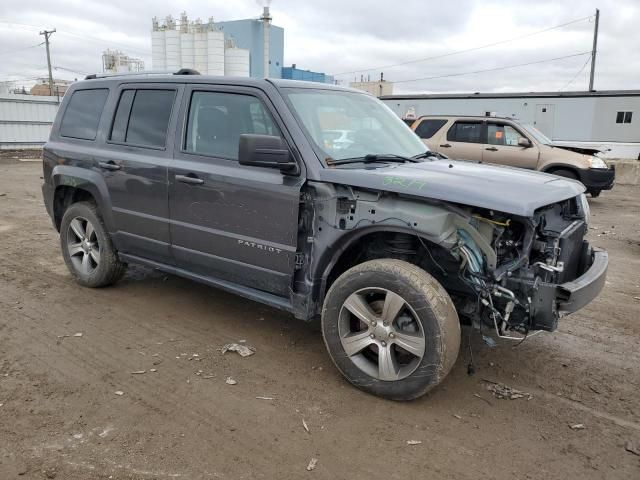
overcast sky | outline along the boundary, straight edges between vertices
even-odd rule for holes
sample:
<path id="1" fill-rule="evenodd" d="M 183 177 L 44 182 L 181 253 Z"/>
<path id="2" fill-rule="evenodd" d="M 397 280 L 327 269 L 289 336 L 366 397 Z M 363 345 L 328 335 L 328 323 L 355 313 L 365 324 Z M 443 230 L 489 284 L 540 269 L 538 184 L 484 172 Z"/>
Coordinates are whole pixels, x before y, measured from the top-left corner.
<path id="1" fill-rule="evenodd" d="M 383 65 L 385 79 L 398 82 L 394 92 L 462 92 L 583 90 L 587 88 L 589 72 L 588 54 L 516 68 L 464 75 L 457 74 L 546 60 L 591 51 L 594 19 L 587 19 L 556 29 L 534 35 L 530 34 L 594 14 L 597 6 L 601 11 L 595 89 L 640 89 L 640 0 L 583 0 L 579 1 L 525 0 L 498 1 L 484 0 L 401 0 L 324 0 L 320 1 L 274 0 L 271 5 L 274 24 L 285 28 L 285 65 L 295 63 L 301 68 L 330 73 L 355 72 L 335 77 L 345 83 L 363 75 L 378 78 Z M 254 0 L 1 0 L 0 5 L 0 80 L 35 78 L 46 74 L 46 57 L 39 30 L 57 28 L 51 39 L 51 51 L 55 77 L 69 79 L 101 70 L 101 51 L 110 47 L 141 58 L 151 67 L 151 17 L 176 16 L 185 9 L 191 19 L 213 16 L 215 20 L 255 18 L 260 15 L 262 2 Z M 396 64 L 482 46 L 527 35 L 517 40 L 464 53 L 392 67 Z"/>

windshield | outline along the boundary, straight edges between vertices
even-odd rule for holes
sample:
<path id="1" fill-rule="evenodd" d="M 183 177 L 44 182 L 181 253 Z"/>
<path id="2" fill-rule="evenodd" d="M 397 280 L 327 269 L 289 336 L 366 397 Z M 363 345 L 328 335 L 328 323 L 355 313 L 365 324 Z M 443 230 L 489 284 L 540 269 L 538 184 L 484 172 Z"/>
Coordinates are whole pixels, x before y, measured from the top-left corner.
<path id="1" fill-rule="evenodd" d="M 546 145 L 551 145 L 552 141 L 536 128 L 530 124 L 524 124 L 523 127 L 529 134 L 533 136 L 538 143 Z"/>
<path id="2" fill-rule="evenodd" d="M 310 137 L 321 152 L 325 160 L 339 160 L 362 157 L 369 155 L 391 155 L 411 157 L 424 153 L 426 148 L 417 136 L 384 104 L 372 96 L 353 92 L 300 88 L 284 88 L 285 96 Z"/>

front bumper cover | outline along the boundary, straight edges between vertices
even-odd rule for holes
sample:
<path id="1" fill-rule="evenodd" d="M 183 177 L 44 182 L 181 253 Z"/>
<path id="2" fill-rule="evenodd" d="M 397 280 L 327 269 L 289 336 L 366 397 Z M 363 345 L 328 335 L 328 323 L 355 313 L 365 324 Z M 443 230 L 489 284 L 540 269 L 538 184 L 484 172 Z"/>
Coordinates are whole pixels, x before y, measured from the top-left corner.
<path id="1" fill-rule="evenodd" d="M 598 169 L 594 168 L 578 170 L 580 182 L 586 187 L 588 191 L 595 190 L 610 190 L 614 186 L 615 180 L 615 166 L 611 166 L 609 169 Z"/>
<path id="2" fill-rule="evenodd" d="M 592 301 L 601 291 L 605 284 L 608 265 L 608 253 L 602 249 L 592 248 L 591 255 L 591 264 L 584 273 L 574 280 L 558 285 L 557 290 L 556 297 L 558 301 L 558 314 L 562 316 L 572 313 L 582 308 Z"/>

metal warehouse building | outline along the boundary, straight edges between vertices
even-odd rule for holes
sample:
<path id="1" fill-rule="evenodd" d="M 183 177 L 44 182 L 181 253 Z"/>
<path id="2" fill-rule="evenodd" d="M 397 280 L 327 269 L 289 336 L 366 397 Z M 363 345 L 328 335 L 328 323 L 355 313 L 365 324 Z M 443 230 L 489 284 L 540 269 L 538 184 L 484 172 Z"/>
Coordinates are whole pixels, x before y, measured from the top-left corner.
<path id="1" fill-rule="evenodd" d="M 403 118 L 425 115 L 472 115 L 509 117 L 533 125 L 558 144 L 580 145 L 611 149 L 604 155 L 611 158 L 640 158 L 640 90 L 613 90 L 611 91 L 503 93 L 395 95 L 380 97 L 396 114 Z"/>
<path id="2" fill-rule="evenodd" d="M 0 96 L 0 149 L 35 148 L 41 146 L 49 136 L 50 129 L 57 112 L 61 100 L 57 97 L 26 95 L 6 94 Z"/>

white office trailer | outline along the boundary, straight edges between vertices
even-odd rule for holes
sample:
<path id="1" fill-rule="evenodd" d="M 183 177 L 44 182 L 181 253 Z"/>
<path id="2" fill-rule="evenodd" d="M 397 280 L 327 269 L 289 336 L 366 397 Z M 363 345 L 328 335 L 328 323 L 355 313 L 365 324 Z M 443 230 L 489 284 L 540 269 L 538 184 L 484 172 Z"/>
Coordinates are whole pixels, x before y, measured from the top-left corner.
<path id="1" fill-rule="evenodd" d="M 502 93 L 448 94 L 415 94 L 383 96 L 382 100 L 401 118 L 416 118 L 423 115 L 467 115 L 508 117 L 534 126 L 557 144 L 582 146 L 602 149 L 606 158 L 640 159 L 640 90 L 617 90 L 611 91 Z"/>
<path id="2" fill-rule="evenodd" d="M 186 13 L 182 13 L 179 21 L 174 20 L 170 15 L 161 24 L 156 17 L 152 21 L 152 70 L 178 71 L 182 68 L 191 68 L 208 75 L 224 75 L 249 76 L 250 55 L 249 50 L 234 47 L 230 49 L 225 46 L 225 36 L 211 18 L 205 24 L 199 19 L 193 22 L 188 21 Z M 227 53 L 232 57 L 228 61 L 226 57 Z M 224 68 L 229 64 L 229 72 Z"/>
<path id="3" fill-rule="evenodd" d="M 61 99 L 55 97 L 15 94 L 1 94 L 0 99 L 0 149 L 14 149 L 39 148 L 46 142 Z"/>

